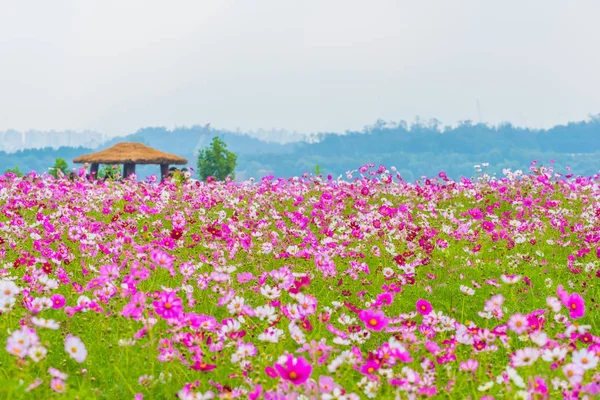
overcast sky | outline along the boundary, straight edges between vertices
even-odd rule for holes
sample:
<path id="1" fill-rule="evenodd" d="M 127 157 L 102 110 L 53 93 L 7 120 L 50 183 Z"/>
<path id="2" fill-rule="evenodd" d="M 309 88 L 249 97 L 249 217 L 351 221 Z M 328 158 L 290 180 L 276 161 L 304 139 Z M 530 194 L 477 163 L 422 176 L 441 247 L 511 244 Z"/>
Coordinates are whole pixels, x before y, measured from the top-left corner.
<path id="1" fill-rule="evenodd" d="M 144 126 L 178 126 L 210 123 L 217 128 L 249 130 L 279 128 L 304 132 L 357 130 L 380 119 L 397 121 L 436 118 L 449 125 L 467 119 L 479 121 L 478 102 L 484 122 L 546 127 L 600 113 L 600 1 L 594 0 L 438 0 L 339 0 L 248 0 L 182 1 L 120 0 L 116 1 L 56 0 L 48 1 L 0 0 L 0 131 L 8 129 L 91 129 L 113 135 L 131 133 Z"/>

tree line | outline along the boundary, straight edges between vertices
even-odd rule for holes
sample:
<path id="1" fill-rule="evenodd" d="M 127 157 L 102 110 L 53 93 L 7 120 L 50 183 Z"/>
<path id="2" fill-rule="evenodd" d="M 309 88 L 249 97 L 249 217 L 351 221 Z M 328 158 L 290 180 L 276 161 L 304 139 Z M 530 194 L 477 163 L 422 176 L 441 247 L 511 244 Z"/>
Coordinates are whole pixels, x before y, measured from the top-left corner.
<path id="1" fill-rule="evenodd" d="M 594 116 L 586 121 L 574 122 L 547 129 L 522 128 L 506 123 L 495 126 L 464 121 L 453 127 L 443 126 L 436 120 L 411 123 L 378 121 L 360 131 L 348 131 L 343 134 L 321 133 L 315 136 L 316 142 L 298 142 L 283 144 L 268 142 L 243 134 L 197 126 L 172 130 L 162 127 L 145 128 L 124 138 L 117 138 L 101 147 L 106 148 L 118 141 L 138 141 L 161 150 L 188 158 L 197 169 L 197 159 L 202 150 L 210 147 L 215 136 L 236 156 L 234 174 L 237 179 L 258 178 L 271 174 L 284 177 L 297 176 L 305 172 L 314 172 L 318 164 L 320 173 L 337 176 L 368 162 L 396 167 L 404 179 L 412 181 L 424 175 L 432 176 L 444 171 L 451 178 L 474 176 L 474 164 L 490 163 L 487 173 L 501 174 L 504 168 L 526 170 L 534 159 L 546 164 L 555 159 L 558 170 L 569 167 L 575 175 L 594 175 L 600 170 L 600 117 Z M 9 154 L 0 152 L 0 171 L 17 167 L 22 171 L 35 170 L 39 173 L 47 171 L 59 157 L 68 162 L 78 156 L 100 149 L 64 148 L 56 149 L 25 150 Z M 137 171 L 140 176 L 155 173 L 155 168 L 141 166 Z"/>

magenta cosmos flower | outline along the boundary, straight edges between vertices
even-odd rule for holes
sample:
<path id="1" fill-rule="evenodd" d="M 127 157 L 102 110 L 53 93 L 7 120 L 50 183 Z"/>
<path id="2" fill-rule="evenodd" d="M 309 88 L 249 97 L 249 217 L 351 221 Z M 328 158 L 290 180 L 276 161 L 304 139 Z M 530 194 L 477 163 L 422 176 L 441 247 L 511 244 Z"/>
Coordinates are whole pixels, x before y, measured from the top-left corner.
<path id="1" fill-rule="evenodd" d="M 573 293 L 568 297 L 566 306 L 568 307 L 570 313 L 570 317 L 574 319 L 580 318 L 584 316 L 585 312 L 585 305 L 584 300 L 581 295 L 577 293 Z"/>
<path id="2" fill-rule="evenodd" d="M 382 311 L 375 311 L 368 309 L 370 310 L 361 310 L 358 315 L 359 319 L 364 323 L 367 329 L 375 331 L 380 331 L 388 325 L 389 320 Z"/>
<path id="3" fill-rule="evenodd" d="M 281 357 L 274 367 L 282 378 L 289 381 L 295 385 L 299 385 L 307 381 L 312 372 L 312 367 L 304 357 L 294 357 L 292 354 L 288 354 Z"/>
<path id="4" fill-rule="evenodd" d="M 65 298 L 63 295 L 57 294 L 53 294 L 50 299 L 52 302 L 52 308 L 57 309 L 58 309 L 62 308 L 65 304 Z"/>
<path id="5" fill-rule="evenodd" d="M 427 315 L 432 311 L 432 307 L 430 303 L 427 301 L 423 299 L 419 299 L 416 303 L 416 308 L 419 313 L 423 315 Z"/>
<path id="6" fill-rule="evenodd" d="M 158 300 L 154 301 L 153 303 L 156 313 L 166 319 L 176 318 L 180 316 L 182 312 L 182 300 L 176 297 L 175 292 L 162 292 Z"/>

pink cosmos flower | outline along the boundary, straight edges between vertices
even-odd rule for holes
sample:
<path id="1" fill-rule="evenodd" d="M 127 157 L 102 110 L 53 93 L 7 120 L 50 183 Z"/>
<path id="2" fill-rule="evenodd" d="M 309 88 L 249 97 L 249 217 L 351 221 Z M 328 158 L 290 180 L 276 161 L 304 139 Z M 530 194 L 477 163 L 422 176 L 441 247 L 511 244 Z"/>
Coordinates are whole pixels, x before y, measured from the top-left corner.
<path id="1" fill-rule="evenodd" d="M 515 333 L 519 335 L 523 333 L 527 330 L 528 326 L 528 322 L 526 317 L 521 314 L 518 313 L 511 316 L 508 322 L 508 325 L 509 329 L 513 330 Z"/>
<path id="2" fill-rule="evenodd" d="M 427 301 L 423 299 L 419 299 L 416 303 L 416 308 L 419 313 L 423 315 L 427 315 L 432 311 L 432 307 L 430 303 Z"/>
<path id="3" fill-rule="evenodd" d="M 307 381 L 312 372 L 312 366 L 304 357 L 294 357 L 290 353 L 279 358 L 278 363 L 275 364 L 275 368 L 281 377 L 295 385 L 300 385 Z"/>
<path id="4" fill-rule="evenodd" d="M 495 312 L 493 311 L 500 309 L 501 311 L 501 308 L 505 300 L 504 296 L 502 294 L 499 294 L 492 296 L 490 300 L 486 300 L 484 310 L 488 312 Z"/>
<path id="5" fill-rule="evenodd" d="M 36 388 L 41 385 L 42 382 L 43 384 L 43 380 L 41 378 L 37 378 L 25 389 L 27 393 L 28 392 Z"/>
<path id="6" fill-rule="evenodd" d="M 52 308 L 54 309 L 58 309 L 62 308 L 65 304 L 65 298 L 63 295 L 57 294 L 55 294 L 51 296 L 50 299 L 52 302 Z"/>
<path id="7" fill-rule="evenodd" d="M 380 331 L 384 328 L 389 324 L 389 320 L 382 311 L 375 311 L 368 309 L 370 310 L 361 310 L 358 315 L 359 319 L 365 324 L 366 328 L 375 331 Z"/>
<path id="8" fill-rule="evenodd" d="M 182 307 L 182 300 L 177 297 L 176 296 L 175 292 L 161 292 L 159 299 L 154 301 L 153 305 L 157 314 L 166 319 L 176 318 L 180 316 L 183 310 Z"/>
<path id="9" fill-rule="evenodd" d="M 53 380 L 52 378 L 50 385 L 51 389 L 58 393 L 64 393 L 66 390 L 66 386 L 65 382 L 58 378 L 54 378 Z"/>
<path id="10" fill-rule="evenodd" d="M 585 303 L 583 298 L 577 293 L 572 293 L 568 298 L 565 305 L 569 310 L 571 318 L 576 319 L 583 317 L 585 313 Z"/>
<path id="11" fill-rule="evenodd" d="M 385 292 L 378 295 L 375 304 L 379 306 L 380 305 L 391 305 L 394 299 L 392 294 L 388 292 Z"/>
<path id="12" fill-rule="evenodd" d="M 130 317 L 134 319 L 137 319 L 141 317 L 145 308 L 146 302 L 146 294 L 143 292 L 138 292 L 132 296 L 129 303 L 123 307 L 121 314 L 125 317 Z"/>
<path id="13" fill-rule="evenodd" d="M 574 363 L 570 363 L 563 366 L 562 370 L 565 375 L 572 385 L 580 384 L 582 382 L 585 371 L 582 367 Z"/>
<path id="14" fill-rule="evenodd" d="M 259 384 L 257 384 L 252 392 L 248 393 L 248 398 L 251 400 L 256 400 L 261 396 L 262 392 L 262 386 Z"/>
<path id="15" fill-rule="evenodd" d="M 245 272 L 238 274 L 237 277 L 239 283 L 246 283 L 255 279 L 254 275 L 250 272 Z"/>
<path id="16" fill-rule="evenodd" d="M 469 359 L 465 361 L 460 363 L 459 370 L 462 371 L 474 373 L 478 368 L 479 364 L 477 360 Z"/>
<path id="17" fill-rule="evenodd" d="M 89 281 L 86 286 L 86 290 L 90 290 L 98 288 L 104 285 L 107 280 L 107 278 L 100 276 L 101 277 L 96 277 Z"/>
<path id="18" fill-rule="evenodd" d="M 568 292 L 564 289 L 562 285 L 558 285 L 557 290 L 557 295 L 563 304 L 566 306 L 569 298 L 569 296 Z"/>
<path id="19" fill-rule="evenodd" d="M 194 370 L 207 372 L 208 371 L 214 370 L 217 366 L 213 364 L 207 364 L 206 362 L 202 361 L 196 361 L 190 368 Z"/>
<path id="20" fill-rule="evenodd" d="M 380 367 L 380 363 L 374 360 L 368 360 L 364 365 L 360 367 L 360 372 L 365 375 L 369 376 L 373 376 L 377 371 Z"/>
<path id="21" fill-rule="evenodd" d="M 53 367 L 49 367 L 48 369 L 48 373 L 54 378 L 57 378 L 64 381 L 65 380 L 68 378 L 68 374 L 65 373 Z"/>
<path id="22" fill-rule="evenodd" d="M 530 380 L 530 389 L 535 393 L 541 394 L 543 399 L 546 396 L 548 392 L 548 388 L 545 380 L 542 378 L 536 376 L 533 380 Z"/>
<path id="23" fill-rule="evenodd" d="M 164 268 L 169 269 L 173 266 L 173 257 L 167 253 L 159 250 L 153 250 L 151 253 L 150 257 L 151 261 L 159 266 Z"/>
<path id="24" fill-rule="evenodd" d="M 591 395 L 596 395 L 600 394 L 600 386 L 597 382 L 593 382 L 586 385 L 581 388 L 582 392 L 587 393 Z"/>
<path id="25" fill-rule="evenodd" d="M 335 383 L 334 379 L 328 376 L 321 376 L 320 375 L 318 384 L 320 393 L 330 393 L 336 388 L 340 386 Z"/>
<path id="26" fill-rule="evenodd" d="M 271 366 L 266 366 L 265 368 L 265 372 L 267 375 L 268 376 L 272 378 L 276 378 L 278 375 L 277 371 Z"/>
<path id="27" fill-rule="evenodd" d="M 514 367 L 519 367 L 532 365 L 539 357 L 540 353 L 538 349 L 527 347 L 523 349 L 519 349 L 511 356 L 511 360 Z"/>

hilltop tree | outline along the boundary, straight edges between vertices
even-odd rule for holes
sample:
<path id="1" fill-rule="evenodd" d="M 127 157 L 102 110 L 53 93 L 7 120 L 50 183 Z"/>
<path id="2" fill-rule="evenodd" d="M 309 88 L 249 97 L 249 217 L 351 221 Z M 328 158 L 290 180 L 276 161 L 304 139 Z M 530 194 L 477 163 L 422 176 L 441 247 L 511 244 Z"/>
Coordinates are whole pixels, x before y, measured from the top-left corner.
<path id="1" fill-rule="evenodd" d="M 218 180 L 224 180 L 228 177 L 235 179 L 235 170 L 237 159 L 237 155 L 227 149 L 227 144 L 217 137 L 213 137 L 209 148 L 203 149 L 199 152 L 197 165 L 200 178 L 204 181 L 210 176 Z"/>
<path id="2" fill-rule="evenodd" d="M 64 159 L 60 158 L 56 158 L 55 163 L 50 169 L 50 173 L 53 177 L 58 178 L 58 170 L 59 170 L 64 174 L 62 175 L 67 175 L 69 171 L 69 168 L 67 163 Z"/>
<path id="3" fill-rule="evenodd" d="M 13 168 L 9 168 L 4 171 L 5 175 L 7 173 L 12 173 L 16 175 L 18 177 L 22 177 L 23 175 L 23 174 L 20 170 L 18 166 L 17 166 Z"/>

